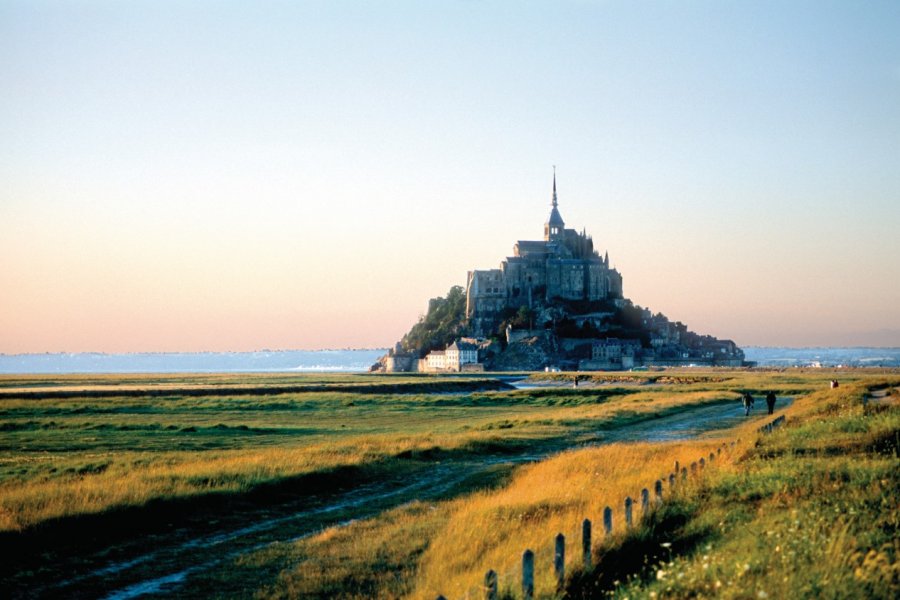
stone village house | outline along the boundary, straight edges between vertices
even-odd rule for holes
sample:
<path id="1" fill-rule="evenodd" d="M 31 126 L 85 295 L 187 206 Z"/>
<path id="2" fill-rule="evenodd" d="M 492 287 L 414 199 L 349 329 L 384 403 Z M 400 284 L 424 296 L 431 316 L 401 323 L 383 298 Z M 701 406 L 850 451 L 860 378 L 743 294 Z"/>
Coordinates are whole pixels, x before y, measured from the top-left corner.
<path id="1" fill-rule="evenodd" d="M 459 340 L 454 342 L 442 351 L 432 351 L 423 359 L 419 361 L 419 372 L 459 372 L 469 370 L 478 370 L 478 348 L 473 344 Z"/>

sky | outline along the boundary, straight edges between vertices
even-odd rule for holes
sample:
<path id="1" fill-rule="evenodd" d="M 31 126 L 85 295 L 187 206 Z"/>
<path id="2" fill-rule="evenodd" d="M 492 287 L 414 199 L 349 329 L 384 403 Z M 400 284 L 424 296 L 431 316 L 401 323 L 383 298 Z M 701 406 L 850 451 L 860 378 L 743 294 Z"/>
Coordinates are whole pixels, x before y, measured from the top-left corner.
<path id="1" fill-rule="evenodd" d="M 340 1 L 0 1 L 0 352 L 228 351 L 390 346 L 425 312 L 428 300 L 465 283 L 468 270 L 497 268 L 518 239 L 541 239 L 550 207 L 553 165 L 557 168 L 560 211 L 568 227 L 587 230 L 623 276 L 625 297 L 698 331 L 746 345 L 900 345 L 900 2 L 759 1 Z"/>

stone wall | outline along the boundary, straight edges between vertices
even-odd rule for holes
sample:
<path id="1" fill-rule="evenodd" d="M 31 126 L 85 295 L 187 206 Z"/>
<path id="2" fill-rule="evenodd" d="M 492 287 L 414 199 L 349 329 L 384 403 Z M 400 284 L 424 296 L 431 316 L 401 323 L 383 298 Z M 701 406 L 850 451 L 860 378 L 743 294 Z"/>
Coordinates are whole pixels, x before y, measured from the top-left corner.
<path id="1" fill-rule="evenodd" d="M 467 279 L 467 298 L 466 315 L 473 333 L 477 336 L 485 336 L 491 333 L 498 323 L 500 314 L 507 305 L 507 292 L 505 279 L 500 269 L 469 271 Z"/>
<path id="2" fill-rule="evenodd" d="M 544 335 L 545 330 L 541 329 L 507 329 L 507 343 L 515 343 L 525 339 L 537 336 Z"/>
<path id="3" fill-rule="evenodd" d="M 416 372 L 418 369 L 418 359 L 415 355 L 408 354 L 396 355 L 387 356 L 384 361 L 385 367 L 385 372 L 391 373 L 404 372 Z"/>

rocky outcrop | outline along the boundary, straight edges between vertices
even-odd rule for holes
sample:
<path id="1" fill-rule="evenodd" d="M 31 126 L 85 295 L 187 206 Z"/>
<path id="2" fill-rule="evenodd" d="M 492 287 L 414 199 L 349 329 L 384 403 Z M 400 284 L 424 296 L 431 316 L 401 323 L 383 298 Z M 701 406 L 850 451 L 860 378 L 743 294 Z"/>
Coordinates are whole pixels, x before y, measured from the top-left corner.
<path id="1" fill-rule="evenodd" d="M 559 356 L 554 337 L 548 331 L 546 334 L 530 337 L 508 344 L 505 350 L 497 355 L 488 367 L 492 370 L 499 371 L 531 371 L 542 370 L 546 367 L 559 366 Z"/>

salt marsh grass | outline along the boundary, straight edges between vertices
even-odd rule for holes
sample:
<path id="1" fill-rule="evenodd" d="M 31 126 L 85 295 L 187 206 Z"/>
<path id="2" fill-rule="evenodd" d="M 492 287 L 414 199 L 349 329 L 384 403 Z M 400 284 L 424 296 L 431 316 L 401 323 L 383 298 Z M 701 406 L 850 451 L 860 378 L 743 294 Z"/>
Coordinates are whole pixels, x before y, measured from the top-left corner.
<path id="1" fill-rule="evenodd" d="M 451 503 L 447 508 L 450 514 L 447 524 L 437 533 L 421 561 L 418 583 L 413 595 L 419 598 L 432 598 L 441 593 L 460 598 L 480 587 L 487 569 L 492 568 L 502 575 L 501 583 L 510 593 L 518 588 L 521 553 L 527 548 L 536 552 L 536 588 L 545 591 L 556 589 L 551 568 L 553 553 L 552 540 L 557 533 L 564 533 L 569 544 L 570 565 L 580 565 L 580 547 L 582 520 L 588 518 L 592 521 L 595 539 L 603 543 L 602 517 L 605 506 L 614 507 L 614 537 L 606 542 L 613 544 L 624 532 L 623 502 L 626 496 L 633 498 L 635 525 L 641 517 L 640 496 L 642 488 L 653 489 L 653 482 L 671 472 L 675 459 L 686 465 L 715 450 L 719 442 L 711 440 L 705 442 L 652 444 L 617 444 L 564 453 L 520 470 L 509 484 L 501 490 L 474 494 Z"/>
<path id="2" fill-rule="evenodd" d="M 47 520 L 100 512 L 114 508 L 142 506 L 150 501 L 216 493 L 244 493 L 259 485 L 343 467 L 368 467 L 397 457 L 418 455 L 425 451 L 480 452 L 551 440 L 590 440 L 595 432 L 694 404 L 720 401 L 729 395 L 689 391 L 663 396 L 626 389 L 589 390 L 548 393 L 544 390 L 439 394 L 344 393 L 338 385 L 328 390 L 294 394 L 250 396 L 209 395 L 188 398 L 177 394 L 149 397 L 0 399 L 0 531 L 21 531 Z M 197 382 L 179 376 L 177 385 L 200 385 L 219 378 L 204 375 Z M 114 386 L 119 379 L 91 377 L 88 382 Z M 84 377 L 63 380 L 70 387 L 84 383 Z M 417 386 L 417 377 L 398 380 Z M 169 381 L 155 378 L 144 383 Z"/>
<path id="3" fill-rule="evenodd" d="M 552 538 L 561 531 L 568 541 L 568 597 L 732 597 L 736 598 L 851 597 L 858 588 L 874 599 L 895 597 L 897 590 L 897 454 L 872 452 L 874 448 L 891 448 L 884 440 L 897 439 L 898 417 L 894 410 L 866 411 L 859 400 L 865 389 L 879 380 L 862 373 L 853 373 L 863 382 L 824 392 L 823 379 L 809 375 L 768 378 L 753 373 L 732 383 L 733 389 L 789 389 L 808 393 L 785 412 L 791 425 L 761 438 L 757 422 L 730 430 L 726 438 L 709 438 L 689 442 L 616 444 L 562 453 L 542 462 L 519 468 L 505 486 L 430 505 L 427 531 L 397 530 L 397 549 L 413 544 L 401 553 L 405 585 L 390 587 L 386 595 L 428 599 L 442 594 L 449 598 L 481 597 L 486 569 L 498 571 L 501 589 L 509 597 L 520 596 L 521 554 L 526 547 L 535 551 L 537 597 L 554 597 Z M 683 466 L 716 452 L 713 465 L 672 492 L 666 484 L 666 504 L 641 522 L 639 491 L 671 472 L 676 459 Z M 587 517 L 593 521 L 597 571 L 580 573 L 581 521 Z M 288 568 L 268 592 L 277 596 L 302 597 L 310 591 L 297 583 L 311 580 Z M 379 528 L 376 519 L 352 529 L 357 564 L 378 545 L 369 546 L 366 530 Z M 626 532 L 623 521 L 623 497 L 635 498 L 634 527 Z M 601 516 L 606 505 L 614 508 L 614 535 L 603 538 Z M 330 581 L 331 589 L 353 589 L 364 567 L 353 574 Z M 649 402 L 659 391 L 650 390 L 621 398 L 622 404 Z M 708 400 L 717 394 L 689 392 L 694 401 Z M 306 545 L 304 556 L 317 555 Z M 414 579 L 408 568 L 417 563 Z M 843 498 L 835 498 L 834 491 L 843 490 Z"/>
<path id="4" fill-rule="evenodd" d="M 562 531 L 568 540 L 568 594 L 572 597 L 698 597 L 829 597 L 863 588 L 870 597 L 887 597 L 897 589 L 897 412 L 892 406 L 862 406 L 866 388 L 899 382 L 878 371 L 683 371 L 668 372 L 668 381 L 598 381 L 574 388 L 508 391 L 424 392 L 417 377 L 394 379 L 411 393 L 385 393 L 377 388 L 349 393 L 340 388 L 350 377 L 326 376 L 325 389 L 299 393 L 178 395 L 178 387 L 237 385 L 233 376 L 131 382 L 127 385 L 173 385 L 171 396 L 0 399 L 0 535 L 15 545 L 19 535 L 55 531 L 59 524 L 110 515 L 125 509 L 151 527 L 161 502 L 179 501 L 178 510 L 203 516 L 211 497 L 253 498 L 252 511 L 289 497 L 388 479 L 425 480 L 433 467 L 465 461 L 495 464 L 425 500 L 369 508 L 362 517 L 347 512 L 347 524 L 327 524 L 320 532 L 247 552 L 188 580 L 180 591 L 200 598 L 214 588 L 224 595 L 294 597 L 477 597 L 487 568 L 501 573 L 501 588 L 516 596 L 522 550 L 529 547 L 537 553 L 537 589 L 552 596 L 552 538 Z M 770 389 L 796 399 L 785 411 L 788 425 L 765 437 L 757 434 L 758 419 L 714 437 L 666 443 L 609 443 L 620 429 L 697 406 L 736 401 L 743 390 L 759 395 Z M 680 485 L 649 521 L 640 522 L 640 490 L 671 472 L 675 460 L 685 466 L 738 437 L 701 477 Z M 594 560 L 606 565 L 594 572 L 580 573 L 579 535 L 583 518 L 594 521 Z M 544 456 L 553 450 L 588 444 L 532 464 L 504 462 L 503 454 Z M 623 531 L 624 496 L 635 498 L 635 528 Z M 604 540 L 601 515 L 605 506 L 614 508 L 615 534 Z M 89 385 L 115 386 L 118 380 L 94 378 Z M 839 376 L 842 388 L 827 390 L 827 381 Z M 58 386 L 79 386 L 85 381 L 58 380 Z M 250 384 L 263 387 L 267 379 L 253 376 Z"/>
<path id="5" fill-rule="evenodd" d="M 895 405 L 873 407 L 862 404 L 868 385 L 854 385 L 812 394 L 789 409 L 789 426 L 757 439 L 733 468 L 712 475 L 704 486 L 702 499 L 683 528 L 671 537 L 675 538 L 702 531 L 703 543 L 679 556 L 658 556 L 658 562 L 639 572 L 627 584 L 610 591 L 615 598 L 659 597 L 674 598 L 713 597 L 734 598 L 896 598 L 900 592 L 900 488 L 898 446 L 900 431 L 900 413 Z M 897 379 L 884 382 L 897 386 Z"/>

